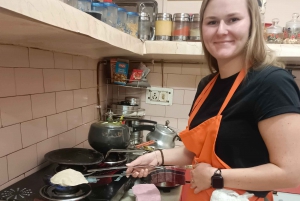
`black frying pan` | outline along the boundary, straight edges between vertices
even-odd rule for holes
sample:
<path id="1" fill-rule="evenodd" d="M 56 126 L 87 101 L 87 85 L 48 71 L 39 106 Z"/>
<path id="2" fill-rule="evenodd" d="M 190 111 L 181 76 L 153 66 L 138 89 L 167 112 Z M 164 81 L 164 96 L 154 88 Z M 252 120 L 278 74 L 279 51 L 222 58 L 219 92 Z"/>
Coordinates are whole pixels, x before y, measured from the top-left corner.
<path id="1" fill-rule="evenodd" d="M 91 149 L 77 148 L 66 148 L 62 149 L 54 150 L 45 154 L 45 159 L 54 163 L 62 164 L 67 165 L 91 165 L 98 164 L 103 161 L 104 157 L 103 154 Z"/>

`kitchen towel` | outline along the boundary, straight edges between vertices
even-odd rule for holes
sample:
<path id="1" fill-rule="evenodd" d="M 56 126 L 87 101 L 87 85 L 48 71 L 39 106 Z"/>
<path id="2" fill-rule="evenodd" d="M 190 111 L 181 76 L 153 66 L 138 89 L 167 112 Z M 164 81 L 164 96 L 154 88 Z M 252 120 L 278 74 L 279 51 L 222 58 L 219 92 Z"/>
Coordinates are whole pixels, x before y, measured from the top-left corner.
<path id="1" fill-rule="evenodd" d="M 139 185 L 134 185 L 132 189 L 136 197 L 136 201 L 161 201 L 161 196 L 159 191 L 154 184 L 137 184 Z"/>

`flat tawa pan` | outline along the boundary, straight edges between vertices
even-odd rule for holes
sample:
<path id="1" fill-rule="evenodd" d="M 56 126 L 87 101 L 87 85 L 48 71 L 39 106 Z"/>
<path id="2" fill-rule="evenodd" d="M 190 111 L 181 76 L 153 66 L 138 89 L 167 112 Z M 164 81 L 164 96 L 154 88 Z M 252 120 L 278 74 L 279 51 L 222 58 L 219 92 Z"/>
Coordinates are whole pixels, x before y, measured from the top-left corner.
<path id="1" fill-rule="evenodd" d="M 102 153 L 96 151 L 91 149 L 77 148 L 66 148 L 62 149 L 54 150 L 44 155 L 45 159 L 54 163 L 62 164 L 67 165 L 93 165 L 98 164 L 103 161 L 104 157 Z"/>

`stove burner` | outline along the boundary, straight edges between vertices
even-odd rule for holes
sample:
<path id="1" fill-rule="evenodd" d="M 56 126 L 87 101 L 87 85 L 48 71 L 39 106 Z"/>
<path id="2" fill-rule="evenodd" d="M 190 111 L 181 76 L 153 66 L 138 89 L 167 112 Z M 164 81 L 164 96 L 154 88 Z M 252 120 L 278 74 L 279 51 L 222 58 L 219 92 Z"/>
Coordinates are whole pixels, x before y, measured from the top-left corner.
<path id="1" fill-rule="evenodd" d="M 4 198 L 6 200 L 17 200 L 21 198 L 24 199 L 25 197 L 29 197 L 32 193 L 32 190 L 31 189 L 23 188 L 18 188 L 16 189 L 12 189 L 6 190 L 1 194 L 1 198 Z"/>
<path id="2" fill-rule="evenodd" d="M 40 195 L 46 199 L 54 201 L 74 201 L 82 199 L 88 196 L 91 192 L 91 188 L 89 184 L 83 184 L 78 186 L 79 188 L 78 192 L 70 193 L 59 191 L 57 191 L 56 186 L 45 186 L 40 189 Z"/>
<path id="3" fill-rule="evenodd" d="M 105 159 L 104 161 L 109 162 L 117 162 L 126 158 L 126 152 L 125 154 L 123 153 L 110 153 Z"/>

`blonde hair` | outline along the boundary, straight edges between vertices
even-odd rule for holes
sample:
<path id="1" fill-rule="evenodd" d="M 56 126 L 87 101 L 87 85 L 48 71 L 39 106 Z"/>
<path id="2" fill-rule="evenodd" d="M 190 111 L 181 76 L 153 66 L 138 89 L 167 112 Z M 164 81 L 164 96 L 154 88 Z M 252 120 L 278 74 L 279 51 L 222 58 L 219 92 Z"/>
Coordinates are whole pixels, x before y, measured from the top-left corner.
<path id="1" fill-rule="evenodd" d="M 249 35 L 249 39 L 244 49 L 245 61 L 245 66 L 246 68 L 250 67 L 255 69 L 262 68 L 272 65 L 282 67 L 284 68 L 284 63 L 278 62 L 276 57 L 273 51 L 267 47 L 266 43 L 263 36 L 263 31 L 259 8 L 257 0 L 246 0 L 247 2 L 248 12 L 250 17 L 251 23 Z M 205 46 L 204 42 L 201 43 L 204 51 L 204 54 L 211 72 L 219 71 L 217 60 L 211 55 Z M 203 22 L 204 12 L 208 5 L 211 0 L 203 0 L 202 3 L 200 12 L 201 40 L 203 41 L 202 26 Z"/>

